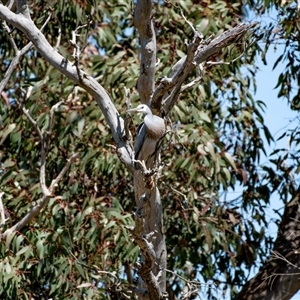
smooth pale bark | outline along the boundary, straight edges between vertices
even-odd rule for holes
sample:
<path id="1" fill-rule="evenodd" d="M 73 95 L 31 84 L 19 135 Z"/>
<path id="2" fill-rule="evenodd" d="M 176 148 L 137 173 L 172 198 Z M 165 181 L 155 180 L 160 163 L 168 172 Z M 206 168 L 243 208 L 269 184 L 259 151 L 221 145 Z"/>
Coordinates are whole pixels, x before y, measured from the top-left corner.
<path id="1" fill-rule="evenodd" d="M 137 210 L 141 212 L 142 222 L 136 222 L 136 227 L 135 231 L 140 233 L 146 237 L 146 241 L 151 249 L 140 246 L 143 255 L 139 272 L 140 276 L 139 285 L 139 289 L 146 289 L 150 295 L 140 296 L 145 299 L 162 299 L 166 289 L 166 277 L 164 269 L 166 268 L 166 246 L 163 231 L 163 217 L 161 199 L 159 191 L 157 187 L 157 174 L 149 175 L 145 174 L 145 170 L 136 170 L 134 173 L 134 179 L 135 199 L 137 206 Z M 156 56 L 156 39 L 153 24 L 151 17 L 152 11 L 152 0 L 138 0 L 134 12 L 133 18 L 135 27 L 139 30 L 141 51 L 140 74 L 137 85 L 141 103 L 146 104 L 150 106 L 154 89 Z M 153 149 L 153 140 L 146 138 L 144 129 L 137 138 L 137 143 L 142 142 L 141 150 L 136 158 L 141 161 L 146 161 L 149 155 L 149 149 Z M 152 170 L 156 162 L 154 158 L 147 161 L 146 168 Z M 152 250 L 154 255 L 151 256 Z M 136 228 L 139 226 L 143 228 Z"/>
<path id="2" fill-rule="evenodd" d="M 140 69 L 140 73 L 137 85 L 141 103 L 150 105 L 150 99 L 154 90 L 155 75 L 156 57 L 156 38 L 152 18 L 151 20 L 152 8 L 152 4 L 151 0 L 138 0 L 135 8 L 133 18 L 135 27 L 138 29 L 140 37 L 141 54 Z"/>

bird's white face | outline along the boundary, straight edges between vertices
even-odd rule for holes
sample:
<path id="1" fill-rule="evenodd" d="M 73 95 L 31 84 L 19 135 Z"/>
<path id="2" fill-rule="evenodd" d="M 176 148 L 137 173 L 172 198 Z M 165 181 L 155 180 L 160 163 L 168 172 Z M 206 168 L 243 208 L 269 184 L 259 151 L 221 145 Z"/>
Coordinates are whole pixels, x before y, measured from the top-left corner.
<path id="1" fill-rule="evenodd" d="M 136 112 L 140 113 L 147 114 L 149 109 L 146 105 L 142 104 L 140 105 L 139 105 L 135 108 L 127 110 L 129 112 Z"/>

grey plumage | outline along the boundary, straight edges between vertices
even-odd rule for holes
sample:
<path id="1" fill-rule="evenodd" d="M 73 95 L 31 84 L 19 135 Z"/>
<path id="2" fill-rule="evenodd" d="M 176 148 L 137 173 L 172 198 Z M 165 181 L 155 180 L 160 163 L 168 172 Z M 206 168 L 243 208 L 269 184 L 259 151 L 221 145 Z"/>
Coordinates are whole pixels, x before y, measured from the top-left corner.
<path id="1" fill-rule="evenodd" d="M 135 159 L 143 160 L 147 163 L 148 158 L 152 156 L 156 149 L 157 143 L 163 136 L 165 134 L 166 128 L 164 119 L 155 115 L 153 115 L 149 107 L 145 104 L 141 104 L 135 108 L 127 111 L 130 112 L 136 112 L 145 114 L 144 121 L 138 132 L 135 147 Z"/>

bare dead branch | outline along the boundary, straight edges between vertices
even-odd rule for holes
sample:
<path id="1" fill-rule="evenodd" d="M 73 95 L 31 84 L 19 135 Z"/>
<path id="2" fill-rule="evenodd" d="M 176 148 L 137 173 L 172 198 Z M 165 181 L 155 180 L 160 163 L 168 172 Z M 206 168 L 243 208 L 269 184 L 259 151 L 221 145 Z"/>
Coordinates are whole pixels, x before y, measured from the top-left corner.
<path id="1" fill-rule="evenodd" d="M 74 31 L 72 31 L 72 40 L 70 40 L 71 43 L 74 48 L 73 53 L 73 55 L 72 55 L 75 61 L 74 65 L 76 66 L 76 69 L 79 80 L 82 81 L 83 77 L 82 71 L 81 73 L 80 71 L 79 62 L 80 52 L 80 48 L 79 46 L 76 42 L 76 32 Z"/>
<path id="2" fill-rule="evenodd" d="M 75 64 L 79 80 L 82 81 L 83 72 L 80 71 L 79 63 L 80 59 L 80 56 L 83 50 L 81 50 L 79 44 L 78 46 L 77 41 L 78 31 L 84 28 L 88 27 L 91 22 L 88 23 L 80 26 L 79 26 L 73 31 L 72 32 L 72 40 L 70 40 L 71 43 L 74 48 L 73 53 L 73 55 L 72 55 L 75 61 Z"/>
<path id="3" fill-rule="evenodd" d="M 181 68 L 176 72 L 172 78 L 172 82 L 175 83 L 173 88 L 169 96 L 164 100 L 163 105 L 165 114 L 168 116 L 171 110 L 178 98 L 180 93 L 181 87 L 184 81 L 193 68 L 197 65 L 194 59 L 198 48 L 200 47 L 202 40 L 202 36 L 196 32 L 195 33 L 194 38 L 192 42 L 188 45 L 186 58 Z M 184 76 L 180 75 L 182 74 L 187 74 Z"/>
<path id="4" fill-rule="evenodd" d="M 164 108 L 165 116 L 170 111 L 171 107 L 170 101 L 172 103 L 174 98 L 178 94 L 179 96 L 181 86 L 183 82 L 186 78 L 188 74 L 195 66 L 194 57 L 195 53 L 199 46 L 202 41 L 201 34 L 195 33 L 193 40 L 187 47 L 187 55 L 178 61 L 173 68 L 171 73 L 171 77 L 163 77 L 159 85 L 156 89 L 153 95 L 151 103 L 151 107 L 156 113 L 160 112 L 162 104 L 163 97 L 167 92 L 171 91 L 164 101 Z"/>
<path id="5" fill-rule="evenodd" d="M 180 93 L 187 89 L 192 87 L 194 86 L 202 80 L 204 75 L 204 63 L 202 63 L 198 65 L 199 75 L 199 76 L 189 83 L 181 87 L 180 92 Z"/>

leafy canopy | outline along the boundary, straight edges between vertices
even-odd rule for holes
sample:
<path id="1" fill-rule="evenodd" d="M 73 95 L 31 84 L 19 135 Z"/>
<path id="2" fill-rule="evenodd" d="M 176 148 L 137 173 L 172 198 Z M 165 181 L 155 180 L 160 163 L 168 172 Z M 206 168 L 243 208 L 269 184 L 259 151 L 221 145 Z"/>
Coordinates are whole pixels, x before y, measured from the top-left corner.
<path id="1" fill-rule="evenodd" d="M 292 88 L 299 79 L 295 74 L 299 63 L 296 51 L 299 39 L 292 40 L 297 31 L 295 10 L 280 6 L 277 2 L 247 1 L 247 7 L 238 1 L 180 1 L 176 4 L 166 1 L 155 1 L 153 15 L 157 37 L 158 54 L 157 79 L 170 73 L 171 67 L 185 54 L 185 41 L 192 38 L 193 32 L 181 14 L 206 37 L 218 35 L 244 20 L 248 12 L 260 5 L 260 11 L 274 7 L 278 10 L 278 22 L 259 27 L 244 41 L 211 58 L 202 81 L 182 93 L 170 116 L 170 132 L 163 146 L 162 159 L 165 166 L 160 186 L 164 209 L 165 234 L 168 251 L 168 269 L 188 279 L 219 284 L 223 278 L 231 294 L 236 293 L 241 284 L 247 280 L 253 267 L 265 260 L 274 241 L 266 232 L 268 221 L 264 211 L 269 205 L 272 193 L 277 192 L 283 201 L 287 201 L 287 194 L 293 194 L 295 188 L 290 182 L 289 173 L 298 170 L 295 166 L 283 167 L 281 163 L 288 158 L 298 161 L 297 153 L 283 153 L 278 148 L 273 154 L 272 166 L 260 166 L 260 156 L 265 152 L 265 143 L 272 143 L 273 139 L 263 120 L 265 103 L 254 98 L 256 87 L 255 78 L 259 57 L 265 54 L 278 36 L 287 43 L 285 51 L 278 59 L 274 67 L 281 61 L 287 61 L 286 70 L 278 79 L 279 96 L 285 96 L 293 108 L 298 109 L 298 92 L 294 94 Z M 0 103 L 2 122 L 0 132 L 1 147 L 0 154 L 1 164 L 0 183 L 7 220 L 4 228 L 19 221 L 42 196 L 39 183 L 40 157 L 40 141 L 37 132 L 19 106 L 25 94 L 29 95 L 24 105 L 43 132 L 47 133 L 47 156 L 46 171 L 47 185 L 58 175 L 72 153 L 79 152 L 80 156 L 59 185 L 56 194 L 38 217 L 19 232 L 10 235 L 0 246 L 0 294 L 2 299 L 49 299 L 107 299 L 127 294 L 136 274 L 134 266 L 140 252 L 132 242 L 126 226 L 133 225 L 132 212 L 134 208 L 131 176 L 114 152 L 115 146 L 106 123 L 94 100 L 83 90 L 67 79 L 40 57 L 35 48 L 31 48 L 22 59 L 5 88 L 5 100 Z M 77 42 L 83 50 L 80 57 L 80 66 L 99 81 L 108 92 L 120 112 L 125 114 L 125 102 L 124 87 L 129 88 L 133 106 L 139 101 L 135 88 L 139 74 L 139 41 L 137 32 L 132 23 L 132 1 L 53 1 L 30 1 L 31 17 L 40 28 L 50 12 L 52 19 L 42 31 L 50 43 L 69 61 L 73 61 L 72 33 L 77 28 Z M 1 81 L 15 54 L 3 26 L 0 30 L 1 41 L 0 54 L 2 68 Z M 168 272 L 169 287 L 178 295 L 182 289 L 183 280 Z M 16 30 L 12 34 L 20 49 L 29 42 L 23 34 Z M 242 186 L 243 193 L 232 200 L 231 192 Z M 207 296 L 220 297 L 219 290 L 207 289 Z M 299 142 L 297 128 L 290 136 L 296 146 Z M 189 83 L 199 76 L 197 68 L 189 77 Z M 280 26 L 276 35 L 274 29 Z"/>

